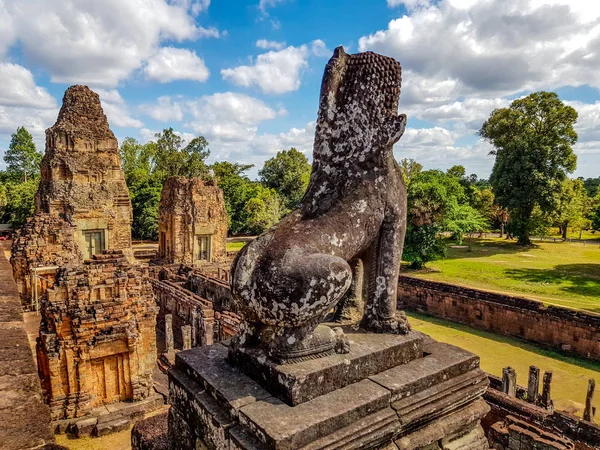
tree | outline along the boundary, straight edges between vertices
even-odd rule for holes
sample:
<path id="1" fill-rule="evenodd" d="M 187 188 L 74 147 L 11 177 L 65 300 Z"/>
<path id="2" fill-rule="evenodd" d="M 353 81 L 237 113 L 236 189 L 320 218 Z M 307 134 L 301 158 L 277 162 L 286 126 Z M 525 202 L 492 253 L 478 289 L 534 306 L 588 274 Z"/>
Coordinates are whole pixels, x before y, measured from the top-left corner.
<path id="1" fill-rule="evenodd" d="M 495 162 L 490 179 L 498 204 L 507 209 L 510 215 L 511 227 L 518 237 L 518 245 L 531 245 L 530 236 L 532 229 L 532 216 L 535 206 L 539 207 L 542 213 L 549 213 L 554 206 L 554 198 L 567 174 L 575 170 L 577 160 L 572 148 L 578 138 L 573 126 L 577 119 L 577 112 L 571 107 L 564 104 L 554 92 L 536 92 L 524 98 L 513 101 L 509 107 L 494 110 L 478 133 L 496 148 L 490 153 L 496 156 Z"/>
<path id="2" fill-rule="evenodd" d="M 156 139 L 156 149 L 154 157 L 154 161 L 153 174 L 159 177 L 163 182 L 170 176 L 207 177 L 209 173 L 208 167 L 205 163 L 206 158 L 211 154 L 208 148 L 208 143 L 205 138 L 201 136 L 193 139 L 184 146 L 184 140 L 173 131 L 173 128 L 168 128 L 155 135 Z"/>
<path id="3" fill-rule="evenodd" d="M 423 167 L 420 163 L 417 162 L 413 159 L 409 159 L 405 158 L 400 161 L 399 165 L 401 174 L 402 174 L 403 180 L 406 186 L 408 186 L 413 177 L 422 171 Z"/>
<path id="4" fill-rule="evenodd" d="M 444 257 L 446 253 L 446 249 L 440 233 L 444 230 L 444 222 L 450 210 L 458 208 L 458 198 L 465 197 L 462 188 L 456 179 L 438 170 L 430 170 L 416 174 L 410 182 L 407 188 L 407 202 L 408 206 L 407 229 L 404 247 L 403 258 L 410 263 L 412 268 L 418 269 L 423 267 L 427 262 Z"/>
<path id="5" fill-rule="evenodd" d="M 600 231 L 600 193 L 599 191 L 595 198 L 593 199 L 591 207 L 591 211 L 588 217 L 590 220 L 592 229 Z"/>
<path id="6" fill-rule="evenodd" d="M 256 195 L 247 202 L 245 206 L 245 211 L 247 215 L 247 224 L 249 232 L 253 234 L 259 234 L 277 223 L 283 214 L 285 209 L 280 199 L 274 189 L 266 188 L 260 185 L 256 185 L 257 189 Z"/>
<path id="7" fill-rule="evenodd" d="M 274 189 L 283 200 L 287 208 L 291 210 L 297 207 L 303 197 L 308 185 L 311 171 L 311 167 L 305 155 L 293 147 L 289 150 L 283 150 L 278 152 L 276 156 L 266 161 L 263 168 L 259 173 L 259 175 L 264 186 Z"/>
<path id="8" fill-rule="evenodd" d="M 252 196 L 256 193 L 255 184 L 243 173 L 253 167 L 253 165 L 246 165 L 224 161 L 212 164 L 210 168 L 216 181 L 218 186 L 223 190 L 226 208 L 228 213 L 229 229 L 230 233 L 235 234 L 247 231 L 247 212 L 245 208 L 246 204 Z"/>
<path id="9" fill-rule="evenodd" d="M 129 191 L 132 193 L 132 207 L 133 213 L 132 234 L 135 239 L 148 240 L 158 240 L 158 220 L 159 206 L 162 189 L 162 183 L 157 183 L 157 179 L 153 179 L 148 177 Z"/>
<path id="10" fill-rule="evenodd" d="M 11 140 L 9 147 L 4 156 L 4 160 L 7 165 L 7 172 L 27 182 L 29 177 L 39 174 L 42 157 L 41 153 L 37 151 L 31 135 L 24 127 L 19 127 L 16 132 L 11 135 Z"/>
<path id="11" fill-rule="evenodd" d="M 583 177 L 579 177 L 578 179 L 582 181 L 587 192 L 590 198 L 594 198 L 600 191 L 600 177 L 583 179 Z"/>
<path id="12" fill-rule="evenodd" d="M 589 225 L 589 220 L 587 216 L 589 212 L 591 200 L 588 198 L 584 183 L 580 180 L 565 179 L 562 183 L 560 191 L 556 194 L 556 208 L 551 216 L 554 222 L 558 225 L 564 240 L 567 239 L 568 226 L 582 229 Z"/>
<path id="13" fill-rule="evenodd" d="M 5 185 L 5 189 L 8 194 L 6 198 L 6 203 L 2 211 L 2 222 L 8 222 L 15 228 L 21 227 L 34 212 L 34 199 L 39 183 L 39 179 L 35 178 L 30 178 L 26 181 L 21 182 L 11 181 L 7 181 Z"/>
<path id="14" fill-rule="evenodd" d="M 128 186 L 138 180 L 148 177 L 152 171 L 153 167 L 153 162 L 156 152 L 156 143 L 152 142 L 141 144 L 134 138 L 126 137 L 122 143 L 120 148 L 121 164 Z"/>

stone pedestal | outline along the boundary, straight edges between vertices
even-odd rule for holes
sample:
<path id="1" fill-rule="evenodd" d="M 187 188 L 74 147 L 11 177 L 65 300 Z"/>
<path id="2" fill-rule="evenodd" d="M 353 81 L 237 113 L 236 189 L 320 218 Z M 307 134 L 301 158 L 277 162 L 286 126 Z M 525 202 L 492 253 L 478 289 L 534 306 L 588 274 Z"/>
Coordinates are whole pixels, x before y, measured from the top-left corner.
<path id="1" fill-rule="evenodd" d="M 481 398 L 488 384 L 487 376 L 480 370 L 478 357 L 451 345 L 436 342 L 421 334 L 412 332 L 405 336 L 369 334 L 346 330 L 352 346 L 350 353 L 284 365 L 278 365 L 252 353 L 228 355 L 228 348 L 222 343 L 177 353 L 175 365 L 169 373 L 170 400 L 172 405 L 169 415 L 169 442 L 172 449 L 193 449 L 197 448 L 251 450 L 336 449 L 411 449 L 480 450 L 489 448 L 479 422 L 489 409 Z"/>

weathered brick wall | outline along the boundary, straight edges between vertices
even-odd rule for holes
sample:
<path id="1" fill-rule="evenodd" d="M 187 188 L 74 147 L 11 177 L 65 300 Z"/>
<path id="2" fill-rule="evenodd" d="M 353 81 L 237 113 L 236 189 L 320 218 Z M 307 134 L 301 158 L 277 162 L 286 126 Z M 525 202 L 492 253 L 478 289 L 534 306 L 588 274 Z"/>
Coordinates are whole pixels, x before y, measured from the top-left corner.
<path id="1" fill-rule="evenodd" d="M 562 411 L 551 411 L 518 398 L 510 396 L 493 387 L 499 384 L 497 379 L 490 377 L 491 384 L 484 397 L 491 409 L 482 422 L 492 449 L 501 450 L 511 450 L 515 448 L 521 448 L 525 450 L 536 450 L 543 449 L 550 450 L 561 449 L 591 450 L 600 448 L 600 426 Z M 522 447 L 514 445 L 520 442 Z"/>
<path id="2" fill-rule="evenodd" d="M 62 106 L 55 124 L 46 131 L 46 149 L 40 168 L 41 172 L 40 182 L 35 198 L 35 215 L 19 232 L 13 244 L 11 261 L 14 275 L 24 305 L 30 304 L 33 291 L 32 283 L 28 279 L 32 268 L 45 266 L 82 263 L 87 256 L 89 244 L 83 231 L 101 234 L 98 253 L 103 249 L 117 249 L 123 251 L 126 257 L 133 258 L 131 241 L 132 206 L 121 165 L 118 143 L 107 122 L 98 95 L 85 86 L 71 86 L 65 93 Z"/>
<path id="3" fill-rule="evenodd" d="M 600 316 L 594 315 L 559 307 L 546 307 L 542 303 L 522 298 L 498 294 L 442 283 L 429 281 L 405 276 L 401 276 L 399 280 L 398 299 L 400 307 L 426 312 L 435 316 L 466 324 L 471 326 L 521 338 L 547 346 L 572 352 L 588 358 L 600 360 Z"/>
<path id="4" fill-rule="evenodd" d="M 232 295 L 229 284 L 224 281 L 204 274 L 194 270 L 188 277 L 185 286 L 186 288 L 200 296 L 212 302 L 215 310 L 219 312 L 226 311 L 236 312 L 234 308 L 234 304 L 232 299 Z"/>
<path id="5" fill-rule="evenodd" d="M 62 267 L 57 276 L 57 283 L 42 297 L 41 312 L 42 318 L 37 346 L 38 365 L 43 388 L 54 419 L 80 417 L 89 413 L 92 408 L 105 404 L 126 400 L 140 401 L 152 393 L 152 374 L 156 359 L 156 339 L 155 328 L 157 308 L 146 268 L 130 264 L 121 252 L 115 251 L 97 256 L 84 264 Z"/>
<path id="6" fill-rule="evenodd" d="M 162 281 L 152 279 L 152 285 L 159 307 L 157 322 L 159 328 L 164 329 L 164 318 L 166 314 L 172 314 L 173 336 L 175 343 L 179 346 L 183 346 L 183 339 L 181 327 L 185 325 L 190 325 L 192 329 L 192 347 L 213 344 L 215 316 L 212 303 L 184 288 L 181 284 L 166 280 Z"/>
<path id="7" fill-rule="evenodd" d="M 226 244 L 228 219 L 222 190 L 211 182 L 205 182 L 199 178 L 169 177 L 163 186 L 159 208 L 159 241 L 158 258 L 170 264 L 179 263 L 190 265 L 200 264 L 204 262 L 199 257 L 200 250 L 198 240 L 198 236 L 210 236 L 210 251 L 206 262 L 212 263 L 222 261 L 227 257 Z"/>

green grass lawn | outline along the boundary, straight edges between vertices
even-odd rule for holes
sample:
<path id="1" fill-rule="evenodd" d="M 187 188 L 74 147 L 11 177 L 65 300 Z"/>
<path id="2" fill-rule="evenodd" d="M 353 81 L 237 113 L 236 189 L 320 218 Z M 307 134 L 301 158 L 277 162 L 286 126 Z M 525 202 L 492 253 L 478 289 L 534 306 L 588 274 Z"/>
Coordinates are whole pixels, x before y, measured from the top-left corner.
<path id="1" fill-rule="evenodd" d="M 226 247 L 227 251 L 237 251 L 241 249 L 246 243 L 247 242 L 227 242 Z"/>
<path id="2" fill-rule="evenodd" d="M 497 238 L 472 239 L 472 252 L 465 246 L 448 246 L 448 258 L 428 263 L 427 268 L 420 271 L 404 270 L 406 274 L 430 280 L 450 283 L 469 287 L 521 296 L 541 301 L 546 304 L 558 305 L 600 314 L 600 244 L 538 242 L 532 247 L 526 248 L 517 246 L 514 241 L 508 241 Z"/>
<path id="3" fill-rule="evenodd" d="M 567 239 L 580 240 L 578 239 L 585 240 L 596 240 L 600 241 L 600 231 L 595 231 L 585 230 L 581 232 L 581 234 L 579 230 L 568 229 L 567 234 Z M 555 238 L 559 238 L 563 237 L 559 233 L 559 228 L 551 228 L 550 230 L 549 237 Z"/>
<path id="4" fill-rule="evenodd" d="M 546 350 L 518 339 L 503 336 L 414 312 L 407 312 L 412 328 L 429 335 L 436 340 L 453 344 L 479 355 L 481 359 L 481 368 L 488 373 L 501 377 L 503 367 L 512 366 L 517 372 L 517 381 L 519 385 L 527 387 L 529 365 L 534 365 L 542 371 L 549 370 L 553 372 L 552 395 L 556 409 L 568 411 L 581 417 L 584 410 L 588 381 L 591 377 L 600 383 L 600 363 L 576 357 L 566 356 L 557 352 Z M 594 404 L 600 411 L 600 396 L 596 396 Z"/>

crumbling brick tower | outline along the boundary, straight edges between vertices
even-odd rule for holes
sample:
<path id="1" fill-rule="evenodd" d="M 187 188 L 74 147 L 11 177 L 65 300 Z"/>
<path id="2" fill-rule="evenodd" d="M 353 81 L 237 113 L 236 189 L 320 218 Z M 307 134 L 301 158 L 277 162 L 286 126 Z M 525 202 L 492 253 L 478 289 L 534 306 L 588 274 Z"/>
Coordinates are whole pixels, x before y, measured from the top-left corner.
<path id="1" fill-rule="evenodd" d="M 148 397 L 152 391 L 152 373 L 156 358 L 156 346 L 155 323 L 158 310 L 146 268 L 130 264 L 119 250 L 97 255 L 80 265 L 61 267 L 57 275 L 57 283 L 42 296 L 41 309 L 42 320 L 37 343 L 38 369 L 43 389 L 54 420 L 85 416 L 95 407 L 126 400 L 139 401 Z"/>
<path id="2" fill-rule="evenodd" d="M 159 210 L 159 259 L 171 264 L 201 265 L 206 263 L 221 262 L 226 258 L 227 214 L 222 190 L 211 182 L 203 182 L 200 178 L 172 177 L 165 182 L 161 195 Z"/>
<path id="3" fill-rule="evenodd" d="M 75 85 L 66 90 L 56 124 L 46 131 L 46 150 L 41 166 L 41 180 L 35 199 L 35 215 L 23 228 L 13 245 L 11 262 L 23 303 L 30 304 L 33 296 L 38 298 L 52 280 L 58 265 L 81 263 L 104 250 L 121 249 L 126 257 L 131 257 L 131 234 L 132 212 L 131 202 L 121 167 L 118 142 L 110 128 L 101 106 L 99 96 L 85 86 Z"/>

